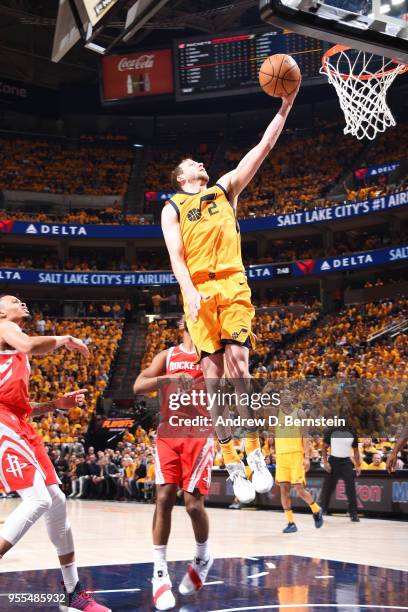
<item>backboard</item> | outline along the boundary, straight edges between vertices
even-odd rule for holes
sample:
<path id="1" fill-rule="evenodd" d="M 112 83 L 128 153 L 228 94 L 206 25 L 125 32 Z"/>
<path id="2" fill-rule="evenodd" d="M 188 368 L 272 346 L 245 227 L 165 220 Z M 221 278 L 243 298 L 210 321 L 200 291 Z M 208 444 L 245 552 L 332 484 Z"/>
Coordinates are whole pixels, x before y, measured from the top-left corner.
<path id="1" fill-rule="evenodd" d="M 260 10 L 262 18 L 269 23 L 302 34 L 330 42 L 334 44 L 341 44 L 396 60 L 402 63 L 408 63 L 408 0 L 260 0 Z"/>

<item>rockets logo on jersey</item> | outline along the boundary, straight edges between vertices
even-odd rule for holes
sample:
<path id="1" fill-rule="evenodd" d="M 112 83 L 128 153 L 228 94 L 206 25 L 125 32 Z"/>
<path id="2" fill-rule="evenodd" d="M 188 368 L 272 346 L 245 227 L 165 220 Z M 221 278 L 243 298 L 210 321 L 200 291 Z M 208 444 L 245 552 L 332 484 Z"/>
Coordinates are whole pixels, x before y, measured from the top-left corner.
<path id="1" fill-rule="evenodd" d="M 209 416 L 206 404 L 197 394 L 206 394 L 206 389 L 201 365 L 196 363 L 197 355 L 195 351 L 190 352 L 182 345 L 170 348 L 167 354 L 166 365 L 166 379 L 162 379 L 159 390 L 160 396 L 160 437 L 205 437 L 209 433 L 198 428 L 194 429 L 191 425 L 184 423 L 183 419 L 193 419 L 197 416 Z M 186 375 L 181 381 L 180 377 L 181 373 Z"/>
<path id="2" fill-rule="evenodd" d="M 195 363 L 197 359 L 197 355 L 195 351 L 189 352 L 185 350 L 183 344 L 175 347 L 171 347 L 168 352 L 166 362 L 166 373 L 170 376 L 178 373 L 185 372 L 194 378 L 202 378 L 203 376 L 201 365 Z"/>

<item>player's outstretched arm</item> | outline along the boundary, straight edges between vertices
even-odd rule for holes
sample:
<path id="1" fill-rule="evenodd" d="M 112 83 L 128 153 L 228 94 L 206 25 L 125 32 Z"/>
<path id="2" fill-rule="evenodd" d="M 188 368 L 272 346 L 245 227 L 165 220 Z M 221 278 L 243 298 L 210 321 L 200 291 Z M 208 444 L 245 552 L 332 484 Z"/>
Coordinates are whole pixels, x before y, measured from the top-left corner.
<path id="1" fill-rule="evenodd" d="M 86 389 L 80 389 L 66 393 L 60 398 L 59 398 L 45 402 L 29 402 L 33 410 L 33 416 L 40 416 L 56 410 L 63 411 L 75 406 L 79 400 L 85 399 L 85 394 L 89 391 Z"/>
<path id="2" fill-rule="evenodd" d="M 198 312 L 200 308 L 201 299 L 205 299 L 205 296 L 198 291 L 193 284 L 184 257 L 184 247 L 179 223 L 176 211 L 169 204 L 163 208 L 161 220 L 163 233 L 170 258 L 172 269 L 177 280 L 184 294 L 187 304 L 190 316 L 193 322 L 197 321 Z"/>
<path id="3" fill-rule="evenodd" d="M 300 86 L 300 81 L 297 89 L 289 96 L 283 98 L 281 107 L 276 115 L 267 128 L 260 142 L 248 152 L 240 162 L 236 168 L 219 179 L 218 183 L 225 189 L 231 201 L 238 197 L 250 182 L 260 167 L 263 162 L 275 145 L 282 131 Z"/>
<path id="4" fill-rule="evenodd" d="M 164 376 L 166 372 L 166 360 L 169 349 L 162 351 L 156 355 L 149 366 L 140 372 L 135 381 L 133 387 L 134 394 L 146 394 L 157 390 L 160 377 Z"/>
<path id="5" fill-rule="evenodd" d="M 182 386 L 185 384 L 187 389 L 189 384 L 193 379 L 187 372 L 181 372 L 170 375 L 165 373 L 167 369 L 166 364 L 168 349 L 156 355 L 149 366 L 143 370 L 141 372 L 136 379 L 133 388 L 134 394 L 146 394 L 157 390 L 161 379 L 168 381 L 176 379 L 181 382 Z"/>
<path id="6" fill-rule="evenodd" d="M 9 321 L 4 321 L 0 323 L 0 338 L 8 345 L 20 352 L 35 355 L 41 355 L 51 353 L 57 349 L 64 346 L 71 350 L 79 351 L 84 357 L 89 357 L 89 350 L 82 341 L 71 336 L 29 336 L 22 331 L 16 323 Z"/>

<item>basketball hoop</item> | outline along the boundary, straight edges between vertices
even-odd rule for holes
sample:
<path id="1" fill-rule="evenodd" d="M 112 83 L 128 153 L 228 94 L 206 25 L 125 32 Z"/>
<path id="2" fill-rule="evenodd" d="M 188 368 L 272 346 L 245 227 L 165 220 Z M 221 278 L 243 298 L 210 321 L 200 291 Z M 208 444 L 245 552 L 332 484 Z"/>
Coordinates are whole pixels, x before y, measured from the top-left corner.
<path id="1" fill-rule="evenodd" d="M 373 140 L 378 132 L 384 132 L 387 128 L 397 125 L 386 100 L 387 91 L 397 75 L 408 71 L 408 65 L 399 63 L 395 60 L 390 59 L 362 51 L 357 51 L 342 45 L 335 45 L 323 55 L 320 73 L 326 75 L 329 81 L 335 88 L 339 98 L 340 104 L 345 116 L 346 124 L 343 134 L 351 134 L 359 139 L 366 138 Z"/>

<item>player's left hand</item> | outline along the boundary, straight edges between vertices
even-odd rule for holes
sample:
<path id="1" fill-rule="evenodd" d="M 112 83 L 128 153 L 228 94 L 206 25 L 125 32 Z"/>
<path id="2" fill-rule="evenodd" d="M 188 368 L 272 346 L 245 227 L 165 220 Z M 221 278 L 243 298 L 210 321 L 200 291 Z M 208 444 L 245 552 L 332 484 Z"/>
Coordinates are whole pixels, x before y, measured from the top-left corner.
<path id="1" fill-rule="evenodd" d="M 186 295 L 187 306 L 190 317 L 193 323 L 198 320 L 198 315 L 201 305 L 201 301 L 207 300 L 208 296 L 199 291 L 194 288 L 191 292 Z"/>
<path id="2" fill-rule="evenodd" d="M 283 102 L 291 106 L 292 106 L 297 95 L 299 91 L 301 84 L 301 80 L 300 80 L 295 90 L 290 94 L 282 98 Z"/>
<path id="3" fill-rule="evenodd" d="M 85 394 L 89 391 L 86 389 L 81 389 L 66 393 L 63 397 L 56 400 L 55 403 L 55 407 L 58 409 L 68 409 L 73 407 L 80 401 L 85 400 Z"/>
<path id="4" fill-rule="evenodd" d="M 88 358 L 89 358 L 90 354 L 89 350 L 86 344 L 80 339 L 76 338 L 72 336 L 67 336 L 67 340 L 65 345 L 68 350 L 75 351 L 79 352 L 83 357 Z"/>
<path id="5" fill-rule="evenodd" d="M 305 472 L 308 472 L 310 468 L 310 459 L 309 459 L 305 457 L 303 463 L 303 465 Z"/>

